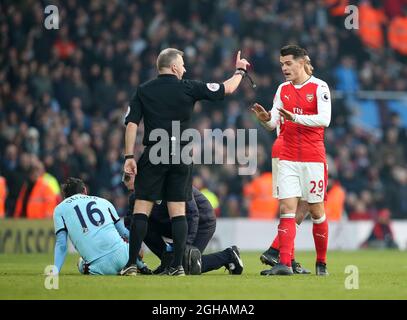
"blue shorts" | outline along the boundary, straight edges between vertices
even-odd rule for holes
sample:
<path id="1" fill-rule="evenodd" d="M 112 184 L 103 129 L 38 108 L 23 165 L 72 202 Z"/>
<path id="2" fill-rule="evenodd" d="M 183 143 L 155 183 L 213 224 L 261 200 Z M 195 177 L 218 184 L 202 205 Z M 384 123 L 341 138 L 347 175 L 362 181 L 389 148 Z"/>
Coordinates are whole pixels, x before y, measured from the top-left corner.
<path id="1" fill-rule="evenodd" d="M 88 266 L 89 274 L 98 275 L 117 275 L 124 267 L 128 261 L 129 257 L 129 248 L 128 243 L 123 243 L 125 244 L 113 252 L 94 261 Z M 78 266 L 79 272 L 83 274 L 85 273 L 85 262 L 82 258 Z"/>

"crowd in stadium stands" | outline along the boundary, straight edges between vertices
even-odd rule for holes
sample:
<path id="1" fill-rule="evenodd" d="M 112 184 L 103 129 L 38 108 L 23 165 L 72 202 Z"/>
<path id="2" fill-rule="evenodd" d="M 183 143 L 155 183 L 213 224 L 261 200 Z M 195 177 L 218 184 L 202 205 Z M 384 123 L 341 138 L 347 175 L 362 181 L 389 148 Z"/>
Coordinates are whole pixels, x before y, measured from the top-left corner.
<path id="1" fill-rule="evenodd" d="M 165 47 L 174 47 L 185 51 L 186 78 L 215 82 L 229 77 L 234 71 L 234 56 L 239 48 L 252 65 L 250 72 L 258 86 L 255 92 L 247 82 L 243 83 L 236 94 L 220 103 L 198 103 L 195 108 L 194 127 L 203 133 L 203 129 L 258 128 L 257 173 L 252 176 L 238 176 L 237 165 L 196 165 L 194 182 L 208 197 L 221 217 L 275 218 L 278 204 L 271 196 L 271 147 L 276 135 L 261 128 L 249 110 L 249 106 L 256 101 L 270 108 L 277 87 L 283 80 L 279 64 L 279 48 L 284 44 L 297 43 L 307 48 L 315 69 L 315 75 L 328 83 L 332 90 L 342 91 L 342 97 L 334 99 L 331 125 L 326 131 L 326 144 L 329 157 L 330 182 L 327 209 L 329 219 L 374 219 L 387 208 L 393 218 L 407 219 L 407 170 L 406 101 L 359 100 L 357 90 L 378 90 L 407 91 L 407 19 L 406 0 L 348 1 L 329 0 L 307 1 L 258 0 L 192 1 L 171 0 L 171 6 L 162 1 L 146 0 L 81 1 L 77 0 L 54 1 L 59 9 L 59 30 L 44 29 L 44 3 L 34 0 L 19 2 L 7 0 L 0 3 L 0 216 L 41 218 L 51 216 L 50 206 L 60 201 L 59 186 L 68 176 L 80 177 L 88 184 L 91 193 L 111 199 L 121 215 L 126 211 L 127 195 L 121 182 L 123 159 L 124 116 L 131 95 L 139 84 L 156 76 L 155 62 L 158 52 Z M 344 27 L 344 5 L 355 4 L 359 6 L 359 30 L 349 30 Z M 140 154 L 142 144 L 139 140 L 136 152 Z M 142 138 L 142 125 L 138 137 Z"/>

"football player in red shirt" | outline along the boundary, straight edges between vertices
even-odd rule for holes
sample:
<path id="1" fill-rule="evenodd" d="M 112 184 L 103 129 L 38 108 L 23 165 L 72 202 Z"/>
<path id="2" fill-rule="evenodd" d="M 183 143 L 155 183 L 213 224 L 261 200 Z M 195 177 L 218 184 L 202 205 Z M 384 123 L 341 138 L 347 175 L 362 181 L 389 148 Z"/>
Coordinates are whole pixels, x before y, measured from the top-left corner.
<path id="1" fill-rule="evenodd" d="M 284 118 L 281 118 L 276 127 L 277 138 L 274 143 L 272 149 L 272 187 L 273 197 L 278 199 L 278 184 L 277 184 L 279 157 L 281 147 L 284 141 L 283 137 L 284 125 Z M 277 234 L 270 246 L 260 257 L 260 259 L 263 264 L 267 264 L 273 267 L 275 265 L 279 263 L 279 236 Z M 308 215 L 308 204 L 306 201 L 300 200 L 298 204 L 295 218 L 296 222 L 296 229 Z M 310 274 L 310 271 L 302 267 L 300 263 L 295 260 L 295 246 L 294 244 L 291 255 L 291 265 L 294 273 L 299 274 Z M 312 67 L 310 61 L 306 68 L 308 74 L 312 76 Z M 270 271 L 266 270 L 260 274 L 267 275 Z M 267 129 L 270 129 L 266 126 Z"/>
<path id="2" fill-rule="evenodd" d="M 326 264 L 326 256 L 328 241 L 328 226 L 324 209 L 324 203 L 327 181 L 327 171 L 324 141 L 324 128 L 329 126 L 331 115 L 331 100 L 328 85 L 323 81 L 307 73 L 309 66 L 309 58 L 305 49 L 295 45 L 289 45 L 282 48 L 280 52 L 280 62 L 283 73 L 287 81 L 281 84 L 278 88 L 275 96 L 272 110 L 268 113 L 260 104 L 255 104 L 252 109 L 262 124 L 272 130 L 277 127 L 282 116 L 284 120 L 284 129 L 282 136 L 284 140 L 279 155 L 277 190 L 280 206 L 280 222 L 278 228 L 280 262 L 263 275 L 292 275 L 291 257 L 296 231 L 295 215 L 300 200 L 306 201 L 313 221 L 313 235 L 317 254 L 316 265 L 316 275 L 328 275 Z"/>

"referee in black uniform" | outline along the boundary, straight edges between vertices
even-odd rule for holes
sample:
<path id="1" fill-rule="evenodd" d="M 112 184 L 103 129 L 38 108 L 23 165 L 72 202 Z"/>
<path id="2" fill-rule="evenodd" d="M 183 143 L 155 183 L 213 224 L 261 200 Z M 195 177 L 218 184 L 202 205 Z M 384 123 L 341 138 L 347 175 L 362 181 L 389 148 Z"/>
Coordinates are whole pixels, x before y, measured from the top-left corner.
<path id="1" fill-rule="evenodd" d="M 164 129 L 172 141 L 165 141 L 171 154 L 175 153 L 174 143 L 175 135 L 172 131 L 173 121 L 180 123 L 180 133 L 191 127 L 191 118 L 195 102 L 201 100 L 222 100 L 226 94 L 231 94 L 236 90 L 246 73 L 247 66 L 251 64 L 245 59 L 241 59 L 239 50 L 236 60 L 236 71 L 233 76 L 223 83 L 206 83 L 190 80 L 182 80 L 183 75 L 186 71 L 184 66 L 183 52 L 172 48 L 167 48 L 160 52 L 157 61 L 158 77 L 140 85 L 131 99 L 125 121 L 126 126 L 125 139 L 125 157 L 124 172 L 129 174 L 136 175 L 134 188 L 136 200 L 134 206 L 130 229 L 129 250 L 129 261 L 120 273 L 124 275 L 137 275 L 136 261 L 148 227 L 148 218 L 155 200 L 163 200 L 167 202 L 170 217 L 174 250 L 174 259 L 169 267 L 162 273 L 176 276 L 185 275 L 182 264 L 188 229 L 185 213 L 185 202 L 192 198 L 192 181 L 191 176 L 192 164 L 179 163 L 159 164 L 152 164 L 150 157 L 150 150 L 157 142 L 156 138 L 150 139 L 150 133 L 156 129 Z M 145 130 L 143 141 L 145 148 L 143 153 L 137 163 L 134 158 L 134 148 L 138 125 L 143 117 Z M 179 152 L 183 152 L 181 144 Z M 180 140 L 176 143 L 182 144 Z"/>

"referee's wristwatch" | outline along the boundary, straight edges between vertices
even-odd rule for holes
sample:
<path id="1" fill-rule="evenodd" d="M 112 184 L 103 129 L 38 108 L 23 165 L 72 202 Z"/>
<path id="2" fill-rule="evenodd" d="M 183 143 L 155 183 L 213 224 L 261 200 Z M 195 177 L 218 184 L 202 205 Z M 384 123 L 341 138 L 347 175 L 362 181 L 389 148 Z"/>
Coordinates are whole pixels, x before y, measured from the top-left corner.
<path id="1" fill-rule="evenodd" d="M 248 71 L 242 68 L 237 68 L 234 74 L 237 75 L 241 75 L 243 79 L 246 75 L 248 73 L 246 72 Z"/>
<path id="2" fill-rule="evenodd" d="M 134 159 L 134 155 L 126 155 L 124 156 L 125 160 L 132 159 Z"/>

